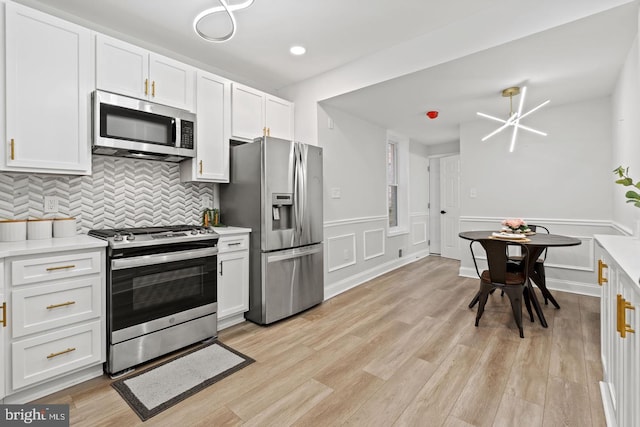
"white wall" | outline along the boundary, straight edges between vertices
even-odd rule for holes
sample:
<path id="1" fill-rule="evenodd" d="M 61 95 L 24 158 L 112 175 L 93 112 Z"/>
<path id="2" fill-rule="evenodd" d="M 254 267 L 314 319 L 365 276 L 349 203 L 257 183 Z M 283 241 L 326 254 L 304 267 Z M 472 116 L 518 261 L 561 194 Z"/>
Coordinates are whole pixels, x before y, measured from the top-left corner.
<path id="1" fill-rule="evenodd" d="M 640 180 L 640 89 L 639 44 L 636 38 L 622 70 L 612 97 L 613 137 L 613 151 L 609 171 L 610 172 L 619 165 L 629 168 L 629 174 L 636 181 Z M 611 174 L 608 181 L 610 185 L 608 191 L 612 193 L 613 221 L 619 226 L 629 233 L 633 230 L 635 221 L 640 218 L 640 209 L 626 203 L 624 195 L 629 188 L 624 187 L 614 183 L 615 177 Z"/>
<path id="2" fill-rule="evenodd" d="M 333 296 L 378 275 L 428 254 L 428 225 L 427 198 L 428 194 L 427 149 L 420 144 L 410 142 L 409 157 L 409 213 L 408 232 L 397 236 L 387 236 L 386 173 L 386 129 L 329 106 L 319 106 L 318 111 L 318 141 L 323 150 L 324 161 L 325 279 L 325 299 Z M 335 192 L 341 193 L 339 198 L 332 197 Z M 328 127 L 329 118 L 334 128 Z"/>
<path id="3" fill-rule="evenodd" d="M 549 249 L 546 265 L 548 288 L 599 296 L 599 288 L 595 283 L 593 234 L 617 233 L 612 226 L 611 167 L 612 148 L 611 133 L 611 98 L 601 98 L 575 104 L 545 107 L 527 118 L 527 125 L 549 133 L 547 137 L 520 132 L 514 152 L 509 154 L 510 132 L 504 132 L 482 143 L 482 137 L 496 128 L 493 122 L 481 120 L 465 123 L 461 127 L 460 151 L 461 155 L 461 230 L 481 229 L 498 230 L 502 218 L 521 217 L 531 223 L 545 225 L 554 233 L 572 236 L 582 240 L 581 246 Z M 476 277 L 469 251 L 463 246 L 460 271 L 463 276 Z M 476 199 L 469 197 L 472 189 L 477 193 Z"/>
<path id="4" fill-rule="evenodd" d="M 463 216 L 483 216 L 606 220 L 611 218 L 611 137 L 610 98 L 604 98 L 581 103 L 554 107 L 552 103 L 527 118 L 524 124 L 548 133 L 547 138 L 520 130 L 514 152 L 508 152 L 512 130 L 506 130 L 482 143 L 480 138 L 497 128 L 492 120 L 476 120 L 461 125 L 461 211 Z M 478 193 L 476 198 L 468 197 L 472 188 Z"/>

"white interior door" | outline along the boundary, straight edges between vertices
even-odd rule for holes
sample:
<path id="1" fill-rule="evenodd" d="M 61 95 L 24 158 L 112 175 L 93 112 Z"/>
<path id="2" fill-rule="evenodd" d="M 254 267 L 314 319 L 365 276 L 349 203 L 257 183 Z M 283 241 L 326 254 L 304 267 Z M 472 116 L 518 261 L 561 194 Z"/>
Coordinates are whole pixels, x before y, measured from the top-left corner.
<path id="1" fill-rule="evenodd" d="M 460 177 L 460 155 L 441 157 L 440 162 L 440 190 L 441 204 L 440 208 L 441 240 L 441 255 L 440 256 L 460 260 L 459 239 L 460 195 L 459 185 Z"/>
<path id="2" fill-rule="evenodd" d="M 441 254 L 441 235 L 440 206 L 441 202 L 440 197 L 440 158 L 431 158 L 429 161 L 429 242 L 429 250 L 430 254 Z"/>

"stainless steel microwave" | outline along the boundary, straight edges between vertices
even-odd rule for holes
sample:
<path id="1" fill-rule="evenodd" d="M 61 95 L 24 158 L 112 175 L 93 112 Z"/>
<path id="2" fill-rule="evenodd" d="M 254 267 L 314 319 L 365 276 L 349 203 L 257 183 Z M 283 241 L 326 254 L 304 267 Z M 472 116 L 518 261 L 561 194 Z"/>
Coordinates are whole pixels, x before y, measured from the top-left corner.
<path id="1" fill-rule="evenodd" d="M 93 145 L 92 150 L 94 154 L 176 162 L 189 158 L 195 157 L 196 115 L 188 111 L 103 91 L 97 90 L 93 93 Z"/>

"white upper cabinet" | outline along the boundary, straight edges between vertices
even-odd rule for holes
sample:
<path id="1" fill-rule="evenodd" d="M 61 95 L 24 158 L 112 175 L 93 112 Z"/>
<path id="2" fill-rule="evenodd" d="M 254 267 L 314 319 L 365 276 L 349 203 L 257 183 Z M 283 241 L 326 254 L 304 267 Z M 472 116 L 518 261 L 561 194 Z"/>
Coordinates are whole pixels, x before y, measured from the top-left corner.
<path id="1" fill-rule="evenodd" d="M 5 59 L 6 75 L 6 125 L 5 146 L 0 155 L 2 170 L 9 171 L 86 175 L 91 173 L 90 103 L 92 86 L 91 36 L 89 30 L 71 23 L 8 1 L 6 5 L 6 55 Z"/>
<path id="2" fill-rule="evenodd" d="M 164 56 L 153 53 L 139 47 L 98 33 L 96 37 L 96 85 L 98 89 L 146 100 L 187 110 L 194 111 L 194 90 L 195 68 Z"/>
<path id="3" fill-rule="evenodd" d="M 197 126 L 196 135 L 197 155 L 194 159 L 183 160 L 180 164 L 181 181 L 229 182 L 229 150 L 231 102 L 231 81 L 203 71 L 198 71 L 196 84 Z"/>
<path id="4" fill-rule="evenodd" d="M 293 140 L 294 112 L 294 104 L 288 101 L 243 85 L 234 83 L 232 87 L 232 138 L 249 141 L 262 136 L 270 136 L 289 140 Z"/>

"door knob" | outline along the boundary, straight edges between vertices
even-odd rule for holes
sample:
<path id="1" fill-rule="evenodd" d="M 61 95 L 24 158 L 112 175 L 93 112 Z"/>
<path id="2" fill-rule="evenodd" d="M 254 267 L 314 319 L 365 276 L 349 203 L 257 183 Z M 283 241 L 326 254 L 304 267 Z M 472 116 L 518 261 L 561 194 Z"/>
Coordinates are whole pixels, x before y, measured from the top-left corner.
<path id="1" fill-rule="evenodd" d="M 442 210 L 439 212 L 442 214 L 446 214 L 446 211 Z"/>

